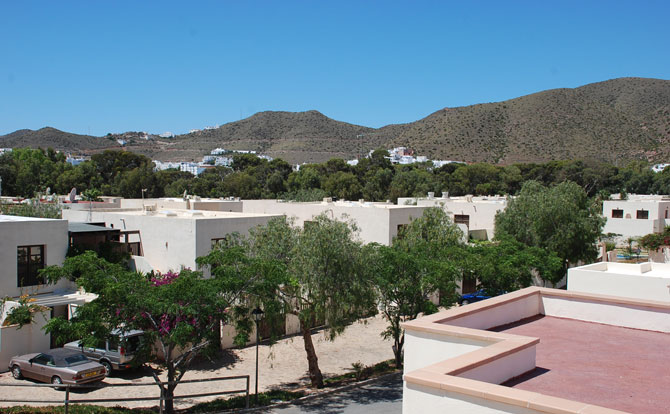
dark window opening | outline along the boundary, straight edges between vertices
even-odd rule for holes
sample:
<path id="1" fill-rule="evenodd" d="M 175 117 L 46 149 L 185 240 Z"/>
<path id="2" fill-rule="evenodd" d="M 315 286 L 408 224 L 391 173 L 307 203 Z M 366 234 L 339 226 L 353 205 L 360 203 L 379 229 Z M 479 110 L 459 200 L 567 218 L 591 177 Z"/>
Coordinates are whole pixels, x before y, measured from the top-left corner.
<path id="1" fill-rule="evenodd" d="M 612 218 L 623 218 L 623 213 L 624 213 L 622 209 L 613 209 L 611 215 Z"/>
<path id="2" fill-rule="evenodd" d="M 45 283 L 42 277 L 37 274 L 39 270 L 44 268 L 44 248 L 43 244 L 38 246 L 19 246 L 17 250 L 17 286 L 22 287 L 39 285 Z"/>
<path id="3" fill-rule="evenodd" d="M 469 230 L 469 225 L 470 219 L 469 215 L 460 215 L 456 214 L 455 216 L 454 214 L 454 223 L 457 224 L 464 224 Z"/>
<path id="4" fill-rule="evenodd" d="M 646 210 L 637 210 L 637 214 L 636 218 L 639 219 L 648 219 L 649 217 L 649 212 Z"/>

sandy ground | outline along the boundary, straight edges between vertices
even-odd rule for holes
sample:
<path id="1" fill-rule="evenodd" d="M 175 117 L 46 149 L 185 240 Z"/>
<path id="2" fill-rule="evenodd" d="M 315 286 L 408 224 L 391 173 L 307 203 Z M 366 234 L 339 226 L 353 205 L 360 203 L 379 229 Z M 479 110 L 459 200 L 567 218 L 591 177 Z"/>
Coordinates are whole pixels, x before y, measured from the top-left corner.
<path id="1" fill-rule="evenodd" d="M 387 324 L 379 316 L 355 324 L 347 328 L 344 333 L 332 342 L 328 340 L 324 332 L 319 332 L 313 335 L 313 339 L 319 360 L 319 365 L 325 377 L 350 372 L 353 363 L 360 362 L 365 365 L 369 365 L 393 358 L 391 342 L 379 336 Z M 272 346 L 261 344 L 259 348 L 259 391 L 280 387 L 294 387 L 308 384 L 307 363 L 303 340 L 300 335 L 280 341 Z M 242 349 L 227 350 L 219 361 L 211 362 L 202 362 L 195 365 L 185 374 L 184 379 L 202 379 L 227 376 L 250 375 L 250 392 L 254 393 L 255 379 L 255 345 Z M 148 368 L 107 378 L 103 383 L 110 384 L 153 384 L 149 386 L 107 387 L 103 389 L 82 391 L 71 394 L 71 400 L 105 398 L 156 397 L 160 394 Z M 27 399 L 63 400 L 65 393 L 48 388 L 23 386 L 19 387 L 10 387 L 0 386 L 0 399 Z M 213 381 L 194 384 L 180 384 L 175 391 L 177 395 L 214 392 L 246 388 L 246 379 L 233 381 Z M 157 400 L 120 403 L 98 403 L 102 405 L 123 405 L 129 407 L 157 406 Z M 28 380 L 14 380 L 9 372 L 0 374 L 0 384 L 36 384 Z M 195 403 L 218 398 L 214 396 L 176 402 L 176 407 L 185 407 Z M 0 406 L 19 405 L 23 404 L 0 402 Z"/>

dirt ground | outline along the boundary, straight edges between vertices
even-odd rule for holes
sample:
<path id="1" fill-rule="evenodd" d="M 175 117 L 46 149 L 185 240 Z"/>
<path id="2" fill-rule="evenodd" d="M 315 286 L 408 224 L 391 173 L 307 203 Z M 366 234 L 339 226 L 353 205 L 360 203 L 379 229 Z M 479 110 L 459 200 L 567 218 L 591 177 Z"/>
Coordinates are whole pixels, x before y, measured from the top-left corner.
<path id="1" fill-rule="evenodd" d="M 323 331 L 313 334 L 313 339 L 319 360 L 319 365 L 325 377 L 351 372 L 352 363 L 360 362 L 365 365 L 370 365 L 393 358 L 391 346 L 392 342 L 381 338 L 380 333 L 385 329 L 386 324 L 381 317 L 375 317 L 355 324 L 347 328 L 344 333 L 331 342 Z M 294 387 L 308 384 L 307 363 L 302 336 L 284 339 L 271 346 L 261 344 L 259 348 L 259 391 L 280 387 Z M 255 383 L 255 345 L 242 349 L 233 349 L 225 351 L 221 359 L 213 362 L 209 361 L 197 363 L 184 376 L 184 380 L 243 375 L 250 375 L 250 390 L 253 395 Z M 102 389 L 73 392 L 70 398 L 74 400 L 82 399 L 111 398 L 157 397 L 159 392 L 148 369 L 143 369 L 110 377 L 104 380 L 105 384 L 133 384 L 137 386 L 125 387 L 106 387 Z M 27 399 L 64 400 L 64 393 L 50 388 L 25 386 L 17 387 L 0 386 L 0 399 Z M 214 392 L 227 390 L 244 389 L 246 385 L 246 380 L 214 381 L 193 384 L 180 384 L 175 391 L 177 395 Z M 95 403 L 102 405 L 121 405 L 129 407 L 148 407 L 158 405 L 157 401 L 139 401 L 122 403 Z M 36 384 L 28 380 L 14 380 L 9 372 L 0 374 L 0 384 Z M 176 407 L 182 408 L 196 403 L 214 399 L 218 396 L 176 401 Z M 24 404 L 0 402 L 0 406 L 19 405 Z M 138 386 L 145 383 L 152 385 Z"/>

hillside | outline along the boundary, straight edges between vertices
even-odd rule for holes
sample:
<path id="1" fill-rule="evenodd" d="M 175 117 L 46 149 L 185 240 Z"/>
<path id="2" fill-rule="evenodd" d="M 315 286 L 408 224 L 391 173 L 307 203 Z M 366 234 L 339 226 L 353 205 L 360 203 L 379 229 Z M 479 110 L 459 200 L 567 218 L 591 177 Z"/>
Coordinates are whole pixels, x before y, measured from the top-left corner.
<path id="1" fill-rule="evenodd" d="M 181 135 L 169 140 L 151 140 L 129 139 L 128 149 L 160 160 L 199 159 L 213 148 L 251 149 L 292 162 L 321 162 L 333 157 L 354 158 L 378 147 L 407 146 L 430 158 L 501 163 L 546 161 L 557 159 L 594 159 L 616 162 L 634 159 L 669 160 L 670 154 L 670 80 L 635 78 L 621 78 L 570 89 L 557 89 L 544 91 L 501 102 L 480 104 L 464 107 L 442 109 L 418 121 L 374 129 L 333 120 L 316 111 L 298 112 L 262 112 L 242 120 L 226 124 L 216 129 Z M 39 146 L 75 151 L 93 152 L 116 145 L 114 140 L 65 133 L 50 128 L 37 131 L 22 130 L 0 137 L 0 147 Z"/>
<path id="2" fill-rule="evenodd" d="M 99 150 L 104 148 L 117 146 L 115 141 L 86 135 L 80 135 L 61 131 L 57 129 L 48 127 L 37 130 L 22 129 L 0 137 L 0 147 L 7 148 L 23 147 L 42 148 L 46 148 L 50 147 L 58 150 L 62 150 L 70 152 L 83 153 L 93 150 Z"/>

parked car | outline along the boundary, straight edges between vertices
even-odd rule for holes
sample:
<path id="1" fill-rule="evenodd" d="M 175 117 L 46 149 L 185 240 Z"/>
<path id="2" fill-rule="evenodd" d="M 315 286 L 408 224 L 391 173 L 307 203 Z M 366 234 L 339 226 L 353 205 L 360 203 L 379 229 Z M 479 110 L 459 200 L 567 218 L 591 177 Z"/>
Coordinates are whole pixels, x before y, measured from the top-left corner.
<path id="1" fill-rule="evenodd" d="M 81 352 L 90 359 L 98 362 L 104 366 L 108 377 L 115 370 L 127 370 L 138 364 L 135 360 L 137 352 L 143 339 L 143 331 L 139 330 L 132 330 L 125 333 L 115 329 L 110 338 L 97 344 L 93 347 L 88 347 L 81 344 L 81 341 L 74 341 L 64 345 L 65 348 Z"/>
<path id="2" fill-rule="evenodd" d="M 32 353 L 10 358 L 9 367 L 15 379 L 29 378 L 43 382 L 55 384 L 82 384 L 99 381 L 105 379 L 105 368 L 99 363 L 90 360 L 84 355 L 79 352 L 63 348 L 56 348 L 43 353 Z"/>
<path id="3" fill-rule="evenodd" d="M 458 300 L 459 305 L 466 305 L 470 303 L 478 302 L 496 296 L 507 293 L 503 291 L 492 291 L 485 289 L 480 289 L 475 292 L 461 295 Z"/>

